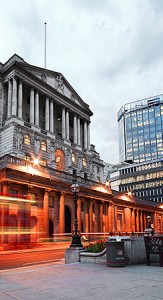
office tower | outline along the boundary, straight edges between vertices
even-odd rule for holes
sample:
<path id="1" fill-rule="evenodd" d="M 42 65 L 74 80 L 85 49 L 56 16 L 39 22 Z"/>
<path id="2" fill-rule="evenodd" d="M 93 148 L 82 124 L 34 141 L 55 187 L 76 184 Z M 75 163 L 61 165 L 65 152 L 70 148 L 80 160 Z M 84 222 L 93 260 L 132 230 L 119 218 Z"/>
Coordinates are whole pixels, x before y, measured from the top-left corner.
<path id="1" fill-rule="evenodd" d="M 159 95 L 157 96 L 148 98 L 130 103 L 126 104 L 122 107 L 118 113 L 118 120 L 119 142 L 119 156 L 120 162 L 128 161 L 129 162 L 141 162 L 153 160 L 163 157 L 163 99 L 163 95 Z"/>

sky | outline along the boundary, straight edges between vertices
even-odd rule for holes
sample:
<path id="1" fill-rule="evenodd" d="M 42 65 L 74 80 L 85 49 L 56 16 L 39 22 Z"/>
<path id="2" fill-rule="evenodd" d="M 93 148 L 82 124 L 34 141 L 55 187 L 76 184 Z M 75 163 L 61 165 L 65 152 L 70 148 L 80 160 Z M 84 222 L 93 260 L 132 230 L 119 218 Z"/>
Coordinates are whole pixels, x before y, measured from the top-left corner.
<path id="1" fill-rule="evenodd" d="M 114 164 L 119 162 L 117 113 L 124 104 L 163 93 L 163 0 L 38 0 L 0 0 L 0 62 L 4 63 L 15 53 L 22 57 L 27 63 L 40 67 L 44 67 L 45 26 L 46 21 L 46 65 L 47 69 L 62 73 L 80 96 L 90 107 L 94 115 L 91 119 L 91 144 L 95 145 L 96 151 L 100 154 L 100 158 L 106 162 Z"/>

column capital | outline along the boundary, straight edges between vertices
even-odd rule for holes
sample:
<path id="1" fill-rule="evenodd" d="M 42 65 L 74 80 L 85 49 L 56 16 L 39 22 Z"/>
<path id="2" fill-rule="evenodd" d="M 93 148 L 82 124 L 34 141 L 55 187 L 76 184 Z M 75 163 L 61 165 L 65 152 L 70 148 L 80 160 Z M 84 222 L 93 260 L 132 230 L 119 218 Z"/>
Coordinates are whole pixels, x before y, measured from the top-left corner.
<path id="1" fill-rule="evenodd" d="M 51 191 L 51 189 L 49 188 L 45 188 L 44 191 L 44 195 L 48 195 Z"/>

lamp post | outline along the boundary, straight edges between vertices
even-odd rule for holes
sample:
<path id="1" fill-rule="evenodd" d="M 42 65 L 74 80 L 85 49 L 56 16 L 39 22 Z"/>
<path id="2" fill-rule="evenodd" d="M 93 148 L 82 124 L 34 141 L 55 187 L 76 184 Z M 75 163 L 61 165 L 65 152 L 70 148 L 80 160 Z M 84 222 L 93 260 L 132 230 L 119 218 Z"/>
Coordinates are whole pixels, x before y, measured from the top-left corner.
<path id="1" fill-rule="evenodd" d="M 150 215 L 148 215 L 146 219 L 147 221 L 147 227 L 144 231 L 144 233 L 148 235 L 152 235 L 153 230 L 151 226 L 151 221 L 152 219 Z"/>
<path id="2" fill-rule="evenodd" d="M 78 229 L 77 211 L 77 205 L 78 193 L 80 189 L 79 185 L 76 181 L 76 178 L 75 180 L 74 178 L 73 183 L 71 186 L 71 191 L 73 192 L 74 196 L 74 227 L 72 233 L 72 239 L 70 247 L 81 247 L 79 248 L 83 247 L 82 243 L 81 242 L 81 238 L 80 231 Z"/>

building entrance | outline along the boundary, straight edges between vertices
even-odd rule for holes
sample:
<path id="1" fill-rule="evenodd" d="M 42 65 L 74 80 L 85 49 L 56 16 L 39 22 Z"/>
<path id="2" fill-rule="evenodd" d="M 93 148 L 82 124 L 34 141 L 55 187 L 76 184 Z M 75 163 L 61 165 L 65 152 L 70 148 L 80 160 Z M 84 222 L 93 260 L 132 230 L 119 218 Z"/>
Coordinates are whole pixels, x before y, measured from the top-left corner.
<path id="1" fill-rule="evenodd" d="M 70 210 L 68 206 L 65 206 L 65 233 L 71 233 L 72 229 L 71 231 L 71 214 Z"/>

